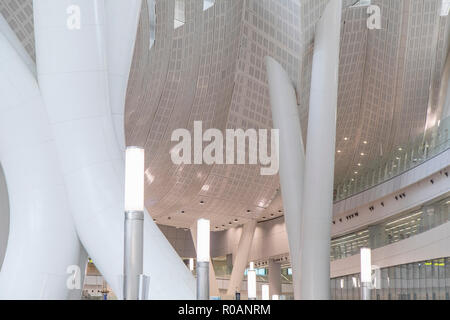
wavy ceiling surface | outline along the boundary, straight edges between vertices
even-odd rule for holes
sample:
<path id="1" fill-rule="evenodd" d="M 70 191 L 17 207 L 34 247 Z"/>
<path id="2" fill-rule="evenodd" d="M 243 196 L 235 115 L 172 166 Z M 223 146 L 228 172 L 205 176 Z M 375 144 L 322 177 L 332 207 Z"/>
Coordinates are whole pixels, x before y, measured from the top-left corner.
<path id="1" fill-rule="evenodd" d="M 250 219 L 266 220 L 283 214 L 278 177 L 260 177 L 258 166 L 205 166 L 173 165 L 168 154 L 173 145 L 170 141 L 172 130 L 180 128 L 193 129 L 193 121 L 202 120 L 204 128 L 271 128 L 271 116 L 266 75 L 263 58 L 269 54 L 279 61 L 288 72 L 297 90 L 303 131 L 306 139 L 314 32 L 315 25 L 329 0 L 216 0 L 214 6 L 205 11 L 201 0 L 185 0 L 185 25 L 174 30 L 175 0 L 156 0 L 157 23 L 155 45 L 149 50 L 150 29 L 147 2 L 144 0 L 127 96 L 125 121 L 128 145 L 145 145 L 147 157 L 146 205 L 157 223 L 187 228 L 199 217 L 209 216 L 216 231 L 244 223 Z M 379 5 L 382 13 L 382 30 L 370 30 L 366 27 L 367 13 L 365 7 L 349 8 L 355 0 L 344 0 L 342 26 L 337 138 L 335 182 L 364 171 L 364 166 L 386 154 L 393 152 L 436 122 L 436 110 L 441 76 L 449 46 L 449 17 L 440 17 L 441 0 L 372 0 L 373 4 Z M 34 59 L 34 43 L 31 0 L 1 0 L 0 11 Z"/>

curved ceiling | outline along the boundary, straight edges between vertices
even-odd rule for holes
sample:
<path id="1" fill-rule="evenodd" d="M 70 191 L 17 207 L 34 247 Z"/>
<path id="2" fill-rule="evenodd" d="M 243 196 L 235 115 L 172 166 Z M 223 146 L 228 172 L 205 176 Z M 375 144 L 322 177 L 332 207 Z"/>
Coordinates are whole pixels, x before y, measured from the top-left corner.
<path id="1" fill-rule="evenodd" d="M 259 166 L 173 165 L 169 153 L 173 145 L 170 141 L 172 130 L 180 128 L 192 129 L 194 120 L 203 120 L 203 128 L 270 128 L 272 124 L 266 76 L 263 58 L 269 54 L 279 61 L 288 72 L 296 88 L 305 141 L 306 137 L 314 32 L 315 25 L 329 0 L 215 0 L 215 5 L 203 12 L 203 0 L 185 0 L 185 25 L 174 29 L 175 0 L 156 0 L 156 41 L 150 50 L 150 26 L 147 1 L 144 0 L 127 95 L 125 120 L 127 145 L 145 145 L 147 157 L 146 207 L 158 223 L 186 228 L 192 225 L 198 217 L 210 217 L 213 230 L 221 230 L 241 224 L 251 219 L 264 220 L 282 215 L 282 203 L 279 193 L 279 178 L 259 176 Z M 449 18 L 439 16 L 442 0 L 372 0 L 372 4 L 380 5 L 382 15 L 382 30 L 370 30 L 366 27 L 367 7 L 351 7 L 357 0 L 344 0 L 341 41 L 335 182 L 339 182 L 368 167 L 371 162 L 393 152 L 436 122 L 436 111 L 441 77 L 449 47 Z M 30 54 L 34 58 L 34 41 L 32 21 L 32 0 L 2 0 L 0 10 Z"/>
<path id="2" fill-rule="evenodd" d="M 271 114 L 263 57 L 269 54 L 282 63 L 297 88 L 303 130 L 306 137 L 314 32 L 314 27 L 328 0 L 279 0 L 216 1 L 216 5 L 203 13 L 200 1 L 186 0 L 186 24 L 174 31 L 173 24 L 174 1 L 157 1 L 157 31 L 155 46 L 148 51 L 149 28 L 147 10 L 143 10 L 128 94 L 126 122 L 128 144 L 144 145 L 150 155 L 148 164 L 147 207 L 158 223 L 188 228 L 199 216 L 208 216 L 217 231 L 240 224 L 250 219 L 267 220 L 282 214 L 278 177 L 260 177 L 258 166 L 177 166 L 172 164 L 169 156 L 171 131 L 176 128 L 192 128 L 194 120 L 203 120 L 204 127 L 225 128 L 271 128 Z M 433 114 L 432 97 L 437 91 L 448 48 L 448 18 L 439 16 L 441 0 L 371 1 L 382 8 L 382 30 L 370 30 L 366 27 L 367 7 L 350 7 L 355 1 L 344 2 L 343 12 L 337 140 L 336 169 L 336 183 L 348 177 L 384 154 L 389 154 L 424 131 L 427 121 L 427 114 Z"/>

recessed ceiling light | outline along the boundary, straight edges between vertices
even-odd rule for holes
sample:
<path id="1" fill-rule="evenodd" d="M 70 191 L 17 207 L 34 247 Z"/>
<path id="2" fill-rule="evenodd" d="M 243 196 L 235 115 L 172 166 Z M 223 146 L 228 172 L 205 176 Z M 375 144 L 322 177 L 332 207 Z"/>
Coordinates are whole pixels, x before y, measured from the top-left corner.
<path id="1" fill-rule="evenodd" d="M 348 141 L 350 139 L 348 137 L 344 137 L 344 141 Z"/>
<path id="2" fill-rule="evenodd" d="M 358 173 L 358 171 L 355 171 L 354 174 L 357 175 Z"/>
<path id="3" fill-rule="evenodd" d="M 365 156 L 365 153 L 363 152 L 359 154 L 362 156 Z"/>
<path id="4" fill-rule="evenodd" d="M 368 144 L 368 141 L 363 141 L 364 144 Z"/>
<path id="5" fill-rule="evenodd" d="M 360 167 L 363 165 L 360 163 L 356 164 Z"/>
<path id="6" fill-rule="evenodd" d="M 398 148 L 398 151 L 402 151 L 403 150 L 400 146 L 400 148 Z"/>
<path id="7" fill-rule="evenodd" d="M 337 153 L 341 153 L 342 151 L 341 150 L 337 150 Z"/>

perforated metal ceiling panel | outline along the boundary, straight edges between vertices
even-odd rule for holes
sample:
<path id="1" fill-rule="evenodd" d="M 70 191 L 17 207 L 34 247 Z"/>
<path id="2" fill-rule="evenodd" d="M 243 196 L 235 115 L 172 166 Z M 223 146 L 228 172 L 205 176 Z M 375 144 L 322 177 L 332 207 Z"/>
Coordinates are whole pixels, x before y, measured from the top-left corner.
<path id="1" fill-rule="evenodd" d="M 303 132 L 306 139 L 313 48 L 315 26 L 329 0 L 216 0 L 215 5 L 203 12 L 203 0 L 186 0 L 184 25 L 174 29 L 175 0 L 156 0 L 156 41 L 150 50 L 150 25 L 147 4 L 144 0 L 127 96 L 125 121 L 128 145 L 145 145 L 147 155 L 146 188 L 146 206 L 158 223 L 187 228 L 199 217 L 210 217 L 214 231 L 242 224 L 250 219 L 269 219 L 283 214 L 278 177 L 261 177 L 258 166 L 188 165 L 172 165 L 169 153 L 173 144 L 169 142 L 172 131 L 179 128 L 192 129 L 194 120 L 203 120 L 203 129 L 214 128 L 271 128 L 271 118 L 267 82 L 263 58 L 268 54 L 277 59 L 289 73 L 297 92 Z M 381 6 L 382 30 L 370 30 L 366 27 L 367 7 L 351 7 L 357 0 L 344 0 L 341 47 L 335 183 L 363 171 L 370 162 L 392 152 L 436 122 L 438 96 L 441 76 L 449 46 L 449 18 L 439 16 L 442 0 L 372 0 L 372 4 Z M 32 19 L 32 0 L 1 0 L 0 10 L 30 54 L 34 59 L 34 41 Z"/>
<path id="2" fill-rule="evenodd" d="M 0 0 L 0 12 L 9 24 L 28 53 L 33 60 L 35 60 L 34 32 L 33 19 L 33 9 L 32 0 Z"/>
<path id="3" fill-rule="evenodd" d="M 216 1 L 215 6 L 203 13 L 194 0 L 187 0 L 186 25 L 174 31 L 170 28 L 173 18 L 172 1 L 157 2 L 159 22 L 154 52 L 136 55 L 128 96 L 127 113 L 128 143 L 145 145 L 151 158 L 148 165 L 152 179 L 147 188 L 148 209 L 159 223 L 188 228 L 199 216 L 208 216 L 216 228 L 220 229 L 243 223 L 249 219 L 267 219 L 281 214 L 282 208 L 278 190 L 278 177 L 261 177 L 256 166 L 173 166 L 169 157 L 171 131 L 178 127 L 192 129 L 193 120 L 202 120 L 205 128 L 271 128 L 271 116 L 266 76 L 263 61 L 264 55 L 270 55 L 277 59 L 288 72 L 297 90 L 304 134 L 306 139 L 314 32 L 315 25 L 329 0 L 274 0 Z M 447 18 L 439 18 L 440 0 L 378 0 L 371 3 L 381 6 L 382 13 L 382 30 L 369 30 L 366 25 L 368 16 L 366 7 L 349 8 L 355 1 L 344 1 L 338 117 L 336 182 L 353 174 L 356 169 L 361 172 L 365 164 L 380 156 L 380 152 L 387 154 L 424 130 L 426 122 L 431 81 L 439 82 L 448 45 L 443 45 L 448 35 Z M 148 29 L 143 15 L 139 35 L 138 48 L 147 48 Z M 136 107 L 134 99 L 139 99 L 141 104 Z M 144 59 L 147 68 L 142 68 Z M 144 86 L 149 90 L 141 91 Z"/>

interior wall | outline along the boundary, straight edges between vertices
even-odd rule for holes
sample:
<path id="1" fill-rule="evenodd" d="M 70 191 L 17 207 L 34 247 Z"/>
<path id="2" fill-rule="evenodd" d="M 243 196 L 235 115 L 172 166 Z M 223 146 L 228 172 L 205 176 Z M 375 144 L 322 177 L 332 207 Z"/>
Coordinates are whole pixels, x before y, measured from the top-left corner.
<path id="1" fill-rule="evenodd" d="M 1 164 L 0 165 L 0 269 L 3 262 L 7 244 L 9 232 L 9 202 L 7 190 L 6 182 Z"/>

